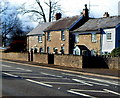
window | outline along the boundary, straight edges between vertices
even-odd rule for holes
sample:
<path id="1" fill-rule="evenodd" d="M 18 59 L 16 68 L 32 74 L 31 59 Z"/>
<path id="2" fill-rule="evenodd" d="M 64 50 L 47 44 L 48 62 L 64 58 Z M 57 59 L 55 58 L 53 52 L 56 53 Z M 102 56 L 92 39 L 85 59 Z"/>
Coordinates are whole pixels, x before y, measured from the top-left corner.
<path id="1" fill-rule="evenodd" d="M 106 37 L 107 41 L 111 41 L 112 39 L 112 38 L 111 34 L 112 36 L 111 32 L 107 32 L 106 35 L 107 33 Z"/>
<path id="2" fill-rule="evenodd" d="M 36 48 L 34 48 L 34 53 L 37 53 L 38 49 Z"/>
<path id="3" fill-rule="evenodd" d="M 50 53 L 50 47 L 47 47 L 47 53 Z"/>
<path id="4" fill-rule="evenodd" d="M 60 49 L 61 54 L 64 54 L 64 49 L 65 51 L 64 47 L 61 47 L 61 51 Z"/>
<path id="5" fill-rule="evenodd" d="M 53 48 L 54 53 L 57 54 L 58 54 L 58 48 L 54 47 L 56 48 Z"/>
<path id="6" fill-rule="evenodd" d="M 75 35 L 75 42 L 78 43 L 79 41 L 79 35 Z"/>
<path id="7" fill-rule="evenodd" d="M 61 31 L 61 40 L 65 41 L 63 40 L 65 40 L 65 35 L 64 31 Z"/>
<path id="8" fill-rule="evenodd" d="M 38 37 L 38 42 L 42 42 L 42 35 L 41 35 L 39 36 Z"/>
<path id="9" fill-rule="evenodd" d="M 39 52 L 42 53 L 43 53 L 43 48 L 40 48 Z"/>
<path id="10" fill-rule="evenodd" d="M 97 34 L 93 33 L 91 39 L 92 42 L 96 42 L 97 40 L 96 39 L 96 35 Z"/>
<path id="11" fill-rule="evenodd" d="M 47 35 L 47 40 L 50 41 L 50 32 L 48 32 Z"/>

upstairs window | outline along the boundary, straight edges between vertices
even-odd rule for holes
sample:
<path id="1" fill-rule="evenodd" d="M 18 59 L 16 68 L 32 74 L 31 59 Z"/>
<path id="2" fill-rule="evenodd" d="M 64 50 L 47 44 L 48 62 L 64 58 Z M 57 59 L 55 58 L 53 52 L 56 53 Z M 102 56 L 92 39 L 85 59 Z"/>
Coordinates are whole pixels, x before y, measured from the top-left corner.
<path id="1" fill-rule="evenodd" d="M 106 35 L 106 37 L 107 41 L 111 41 L 112 40 L 112 36 L 111 32 L 107 32 Z"/>
<path id="2" fill-rule="evenodd" d="M 79 35 L 75 35 L 75 43 L 79 43 Z"/>
<path id="3" fill-rule="evenodd" d="M 65 32 L 63 31 L 61 31 L 61 40 L 63 40 L 64 42 L 65 38 Z"/>
<path id="4" fill-rule="evenodd" d="M 39 36 L 38 37 L 38 42 L 42 43 L 42 35 L 41 35 Z"/>
<path id="5" fill-rule="evenodd" d="M 97 40 L 96 37 L 96 33 L 93 33 L 91 37 L 91 41 L 94 42 L 98 41 Z"/>
<path id="6" fill-rule="evenodd" d="M 51 40 L 50 37 L 50 32 L 48 32 L 47 35 L 47 40 L 50 41 Z"/>

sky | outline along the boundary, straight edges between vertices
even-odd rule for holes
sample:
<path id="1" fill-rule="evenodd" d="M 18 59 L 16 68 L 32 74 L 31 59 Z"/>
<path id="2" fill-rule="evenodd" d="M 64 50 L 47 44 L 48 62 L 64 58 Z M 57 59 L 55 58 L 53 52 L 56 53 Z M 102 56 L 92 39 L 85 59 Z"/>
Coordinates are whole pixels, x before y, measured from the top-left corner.
<path id="1" fill-rule="evenodd" d="M 104 13 L 107 12 L 111 15 L 109 16 L 114 16 L 118 15 L 118 3 L 120 0 L 56 0 L 54 1 L 59 1 L 59 3 L 61 6 L 61 8 L 63 12 L 63 17 L 71 16 L 80 15 L 80 14 L 84 8 L 84 5 L 87 4 L 89 9 L 90 9 L 90 17 L 98 18 L 103 16 Z M 9 0 L 10 2 L 16 5 L 18 4 L 19 5 L 24 3 L 27 2 L 28 6 L 26 7 L 28 7 L 36 2 L 34 1 L 36 0 Z M 43 4 L 44 2 L 45 1 L 49 1 L 47 0 L 40 0 Z"/>

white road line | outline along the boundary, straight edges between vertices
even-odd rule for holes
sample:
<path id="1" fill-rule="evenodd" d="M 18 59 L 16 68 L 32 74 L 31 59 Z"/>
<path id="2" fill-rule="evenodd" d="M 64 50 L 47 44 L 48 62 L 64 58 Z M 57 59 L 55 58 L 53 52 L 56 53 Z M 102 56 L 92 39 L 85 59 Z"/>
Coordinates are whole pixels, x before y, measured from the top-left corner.
<path id="1" fill-rule="evenodd" d="M 87 83 L 84 81 L 76 79 L 71 79 L 74 81 L 82 83 L 89 86 L 94 86 L 91 84 Z"/>
<path id="2" fill-rule="evenodd" d="M 57 84 L 63 84 L 68 85 L 66 84 L 71 85 L 83 85 L 85 84 L 76 83 L 72 83 L 60 82 L 48 82 L 42 81 L 40 82 L 44 83 Z"/>
<path id="3" fill-rule="evenodd" d="M 80 78 L 92 80 L 100 82 L 106 83 L 114 85 L 120 85 L 118 81 L 117 82 L 115 81 L 109 80 L 109 81 L 101 79 L 92 78 L 83 76 L 70 74 L 63 73 L 61 74 L 72 76 L 79 77 Z"/>
<path id="4" fill-rule="evenodd" d="M 76 92 L 71 90 L 67 90 L 67 92 L 75 94 L 86 97 L 92 98 L 96 98 L 96 97 L 86 94 Z"/>
<path id="5" fill-rule="evenodd" d="M 15 68 L 20 70 L 32 72 L 32 70 L 25 69 L 21 68 Z"/>
<path id="6" fill-rule="evenodd" d="M 7 65 L 6 65 L 2 64 L 2 67 L 12 67 Z"/>
<path id="7" fill-rule="evenodd" d="M 108 86 L 110 85 L 98 83 L 89 81 L 85 81 L 87 82 L 98 85 Z"/>
<path id="8" fill-rule="evenodd" d="M 110 93 L 112 93 L 116 95 L 119 95 L 120 97 L 120 93 L 113 91 L 106 89 L 102 89 Z"/>
<path id="9" fill-rule="evenodd" d="M 27 78 L 36 78 L 40 79 L 38 78 L 43 79 L 57 79 L 57 80 L 60 78 L 55 78 L 47 77 L 36 77 L 26 76 L 22 76 L 20 77 Z M 60 79 L 69 80 L 71 79 L 65 78 L 61 78 Z"/>
<path id="10" fill-rule="evenodd" d="M 75 89 L 69 89 L 73 91 L 77 91 L 90 92 L 97 92 L 100 93 L 98 92 L 103 93 L 109 93 L 106 91 L 94 90 L 87 90 Z"/>
<path id="11" fill-rule="evenodd" d="M 36 81 L 29 79 L 24 79 L 30 82 L 39 84 L 45 86 L 50 87 L 54 87 L 51 85 L 47 84 L 37 81 Z"/>
<path id="12" fill-rule="evenodd" d="M 19 77 L 17 76 L 12 74 L 6 73 L 4 72 L 3 74 L 14 77 Z"/>
<path id="13" fill-rule="evenodd" d="M 41 74 L 46 75 L 57 77 L 62 78 L 62 76 L 50 74 L 42 72 L 41 73 Z"/>

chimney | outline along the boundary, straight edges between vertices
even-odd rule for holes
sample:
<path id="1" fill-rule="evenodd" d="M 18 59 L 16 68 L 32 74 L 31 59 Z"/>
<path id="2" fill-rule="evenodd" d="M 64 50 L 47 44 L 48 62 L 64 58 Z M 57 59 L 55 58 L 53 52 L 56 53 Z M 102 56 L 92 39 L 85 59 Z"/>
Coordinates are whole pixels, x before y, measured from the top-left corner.
<path id="1" fill-rule="evenodd" d="M 110 15 L 109 16 L 108 12 L 105 12 L 103 16 L 104 17 L 109 17 Z"/>
<path id="2" fill-rule="evenodd" d="M 88 18 L 89 16 L 88 10 L 89 11 L 87 7 L 87 4 L 85 4 L 85 9 L 83 9 L 82 15 Z"/>
<path id="3" fill-rule="evenodd" d="M 60 13 L 56 13 L 55 17 L 57 21 L 58 20 L 62 17 L 62 14 Z"/>

